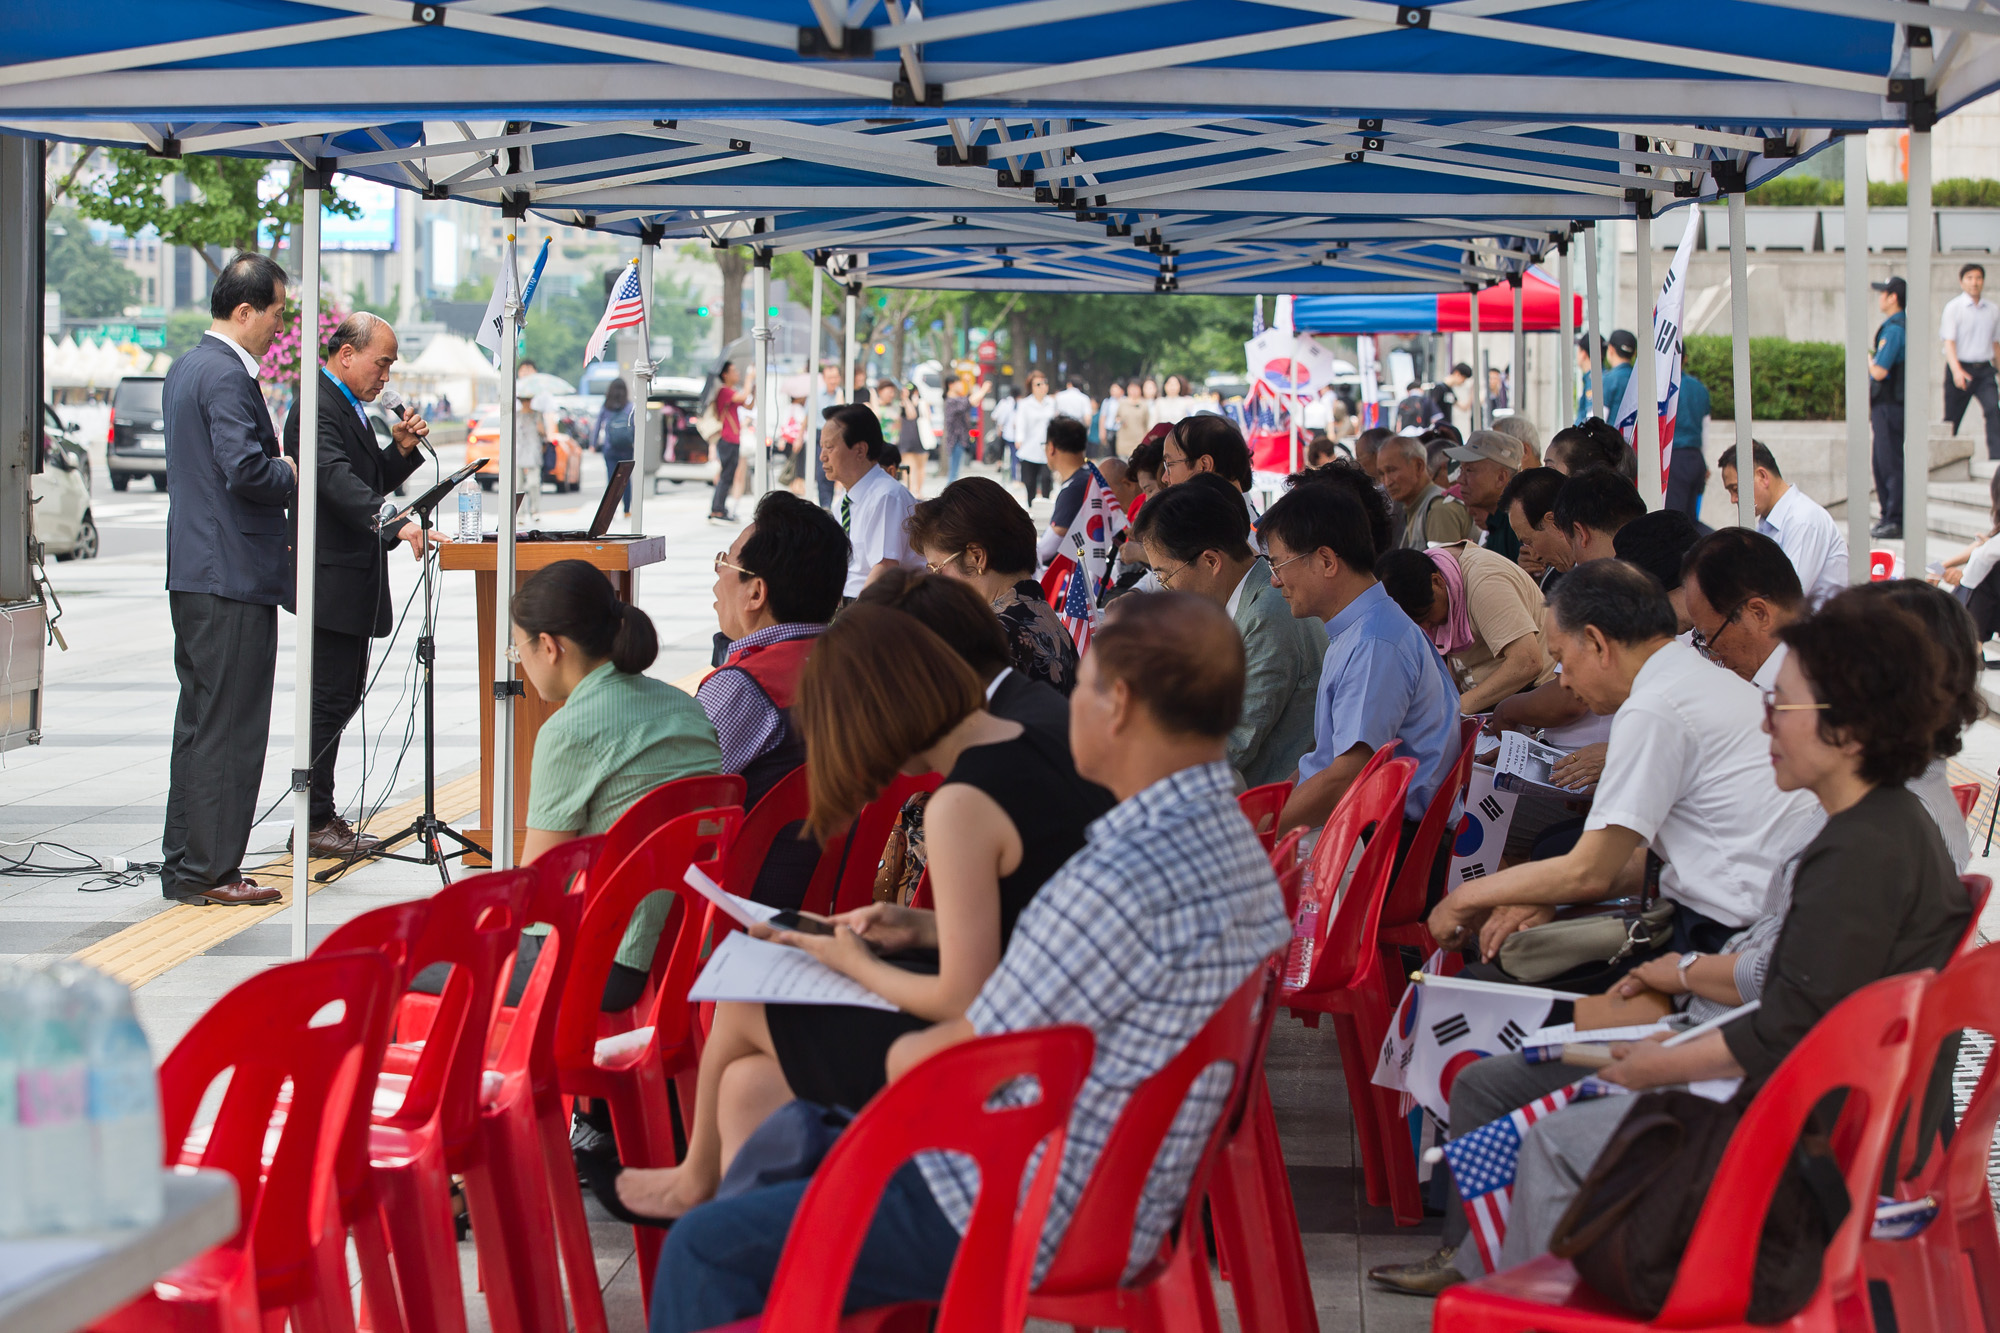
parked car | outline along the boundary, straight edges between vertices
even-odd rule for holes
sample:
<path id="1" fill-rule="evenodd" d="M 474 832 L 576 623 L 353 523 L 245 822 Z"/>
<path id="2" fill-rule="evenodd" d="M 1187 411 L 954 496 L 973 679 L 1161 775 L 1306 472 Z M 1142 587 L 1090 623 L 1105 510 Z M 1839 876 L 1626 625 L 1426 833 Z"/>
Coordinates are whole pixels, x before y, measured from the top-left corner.
<path id="1" fill-rule="evenodd" d="M 475 475 L 479 485 L 489 493 L 497 488 L 500 445 L 500 408 L 496 403 L 477 407 L 467 422 L 464 460 L 470 463 L 483 456 L 490 461 Z M 553 483 L 558 492 L 581 490 L 582 447 L 572 435 L 558 429 L 553 438 L 553 451 L 545 449 L 541 479 L 543 483 Z"/>
<path id="2" fill-rule="evenodd" d="M 150 476 L 156 490 L 167 490 L 166 463 L 162 396 L 164 377 L 127 375 L 113 389 L 106 445 L 107 468 L 114 491 L 125 491 L 133 477 Z"/>
<path id="3" fill-rule="evenodd" d="M 712 392 L 712 377 L 657 376 L 650 384 L 649 405 L 659 411 L 661 445 L 649 443 L 649 461 L 656 463 L 648 474 L 676 483 L 691 482 L 712 483 L 716 471 L 707 442 L 694 425 L 706 397 Z"/>
<path id="4" fill-rule="evenodd" d="M 91 559 L 99 553 L 100 537 L 90 509 L 91 465 L 86 448 L 78 438 L 75 425 L 61 419 L 47 403 L 43 403 L 42 469 L 32 477 L 33 531 L 46 552 L 60 559 Z"/>

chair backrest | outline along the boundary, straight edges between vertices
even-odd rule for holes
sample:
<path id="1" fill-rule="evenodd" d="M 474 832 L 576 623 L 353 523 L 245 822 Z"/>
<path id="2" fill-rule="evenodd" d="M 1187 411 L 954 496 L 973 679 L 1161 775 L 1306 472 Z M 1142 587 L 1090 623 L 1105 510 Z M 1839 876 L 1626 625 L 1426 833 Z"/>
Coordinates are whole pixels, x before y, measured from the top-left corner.
<path id="1" fill-rule="evenodd" d="M 1307 829 L 1300 827 L 1293 830 L 1269 850 L 1270 859 L 1284 897 L 1287 921 L 1295 919 L 1306 863 L 1299 857 L 1298 850 Z"/>
<path id="2" fill-rule="evenodd" d="M 1039 1237 L 1063 1152 L 1066 1121 L 1091 1063 L 1093 1040 L 1087 1028 L 1060 1025 L 975 1039 L 932 1056 L 876 1095 L 844 1132 L 817 1171 L 793 1219 L 761 1325 L 794 1333 L 832 1333 L 838 1326 L 849 1275 L 885 1185 L 906 1160 L 919 1151 L 944 1150 L 970 1155 L 979 1168 L 979 1193 L 944 1292 L 937 1333 L 993 1333 L 1021 1328 Z M 1037 1080 L 1040 1096 L 1028 1105 L 993 1104 L 995 1092 L 1025 1076 Z M 1037 1144 L 1048 1144 L 1024 1203 L 1019 1181 Z"/>
<path id="3" fill-rule="evenodd" d="M 602 851 L 603 835 L 573 839 L 547 851 L 530 865 L 536 880 L 520 912 L 524 924 L 545 924 L 550 927 L 523 991 L 512 1010 L 504 1044 L 489 1051 L 490 1066 L 504 1072 L 527 1070 L 538 1103 L 557 1094 L 557 1077 L 554 1056 L 555 1022 L 575 950 L 586 892 L 585 875 Z"/>
<path id="4" fill-rule="evenodd" d="M 1983 793 L 1982 784 L 1975 782 L 1950 785 L 1950 790 L 1963 816 L 1969 820 Z"/>
<path id="5" fill-rule="evenodd" d="M 1851 1210 L 1826 1250 L 1821 1284 L 1850 1290 L 1857 1278 L 1861 1243 L 1868 1234 L 1888 1139 L 1900 1106 L 1899 1094 L 1910 1064 L 1918 1013 L 1935 973 L 1925 972 L 1887 978 L 1856 991 L 1821 1019 L 1790 1052 L 1747 1108 L 1723 1155 L 1657 1324 L 1668 1328 L 1740 1324 L 1745 1318 L 1762 1231 L 1775 1188 L 1809 1115 L 1827 1094 L 1844 1088 L 1847 1093 L 1832 1142 L 1849 1190 Z"/>
<path id="6" fill-rule="evenodd" d="M 1916 1190 L 1899 1189 L 1898 1193 L 1917 1198 L 1929 1191 L 1938 1169 L 1930 1155 L 1936 1144 L 1925 1140 L 1913 1126 L 1932 1083 L 1941 1043 L 1967 1027 L 2000 1034 L 2000 944 L 1961 950 L 1935 978 L 1925 993 L 1917 1021 L 1904 1097 L 1913 1127 L 1900 1136 L 1895 1174 L 1898 1181 L 1912 1181 L 1923 1167 L 1922 1181 Z M 1985 1118 L 1985 1138 L 1990 1140 L 1995 1116 L 2000 1114 L 2000 1086 L 1993 1077 L 1994 1065 L 1988 1062 L 1957 1131 L 1953 1133 L 1947 1157 L 1955 1160 L 1976 1117 Z M 1982 1192 L 1986 1148 L 1982 1146 L 1973 1154 Z"/>
<path id="7" fill-rule="evenodd" d="M 1346 988 L 1364 979 L 1369 969 L 1379 967 L 1377 941 L 1408 788 L 1417 766 L 1415 759 L 1403 758 L 1387 761 L 1367 780 L 1350 786 L 1328 821 L 1311 856 L 1312 893 L 1318 905 L 1311 965 L 1301 992 L 1322 992 Z M 1344 894 L 1340 882 L 1363 834 L 1370 834 Z"/>
<path id="8" fill-rule="evenodd" d="M 1429 911 L 1428 890 L 1436 856 L 1455 811 L 1459 811 L 1469 783 L 1481 723 L 1475 718 L 1463 718 L 1459 728 L 1460 751 L 1428 805 L 1402 865 L 1385 902 L 1382 920 L 1393 925 L 1423 920 Z"/>
<path id="9" fill-rule="evenodd" d="M 1402 743 L 1400 738 L 1391 738 L 1387 743 L 1373 751 L 1360 773 L 1354 779 L 1358 783 L 1369 777 L 1391 758 L 1397 757 L 1396 752 Z"/>
<path id="10" fill-rule="evenodd" d="M 654 1028 L 653 1048 L 671 1050 L 688 1039 L 686 995 L 696 973 L 708 902 L 684 883 L 689 865 L 701 865 L 713 876 L 744 817 L 740 807 L 702 809 L 679 816 L 652 832 L 614 868 L 591 876 L 556 1020 L 554 1056 L 564 1092 L 601 1096 L 596 1080 L 595 1050 L 602 993 L 632 914 L 642 900 L 655 891 L 675 895 L 655 951 L 653 975 L 659 979 L 647 1020 Z M 609 858 L 600 854 L 600 868 Z"/>
<path id="11" fill-rule="evenodd" d="M 218 999 L 179 1041 L 160 1066 L 162 1124 L 168 1167 L 178 1164 L 205 1095 L 218 1076 L 229 1070 L 230 1080 L 200 1154 L 199 1165 L 229 1171 L 238 1185 L 240 1223 L 228 1247 L 252 1246 L 262 1305 L 271 1309 L 298 1302 L 311 1291 L 313 1256 L 328 1225 L 339 1226 L 334 1200 L 338 1187 L 337 1157 L 355 1149 L 344 1129 L 355 1102 L 365 1106 L 372 1090 L 361 1079 L 372 1037 L 390 1006 L 395 965 L 377 952 L 322 953 L 262 971 Z M 291 1100 L 267 1169 L 266 1140 L 282 1088 L 289 1080 Z M 338 1016 L 321 1013 L 338 1003 Z"/>
<path id="12" fill-rule="evenodd" d="M 830 911 L 843 912 L 865 906 L 873 900 L 873 888 L 883 852 L 902 806 L 913 795 L 935 791 L 943 782 L 943 774 L 931 773 L 918 776 L 898 775 L 857 817 L 845 843 L 844 861 Z"/>
<path id="13" fill-rule="evenodd" d="M 604 834 L 604 848 L 598 859 L 607 872 L 615 868 L 650 834 L 668 821 L 697 810 L 742 805 L 746 787 L 743 777 L 733 774 L 696 775 L 665 783 L 642 796 L 621 815 Z"/>
<path id="14" fill-rule="evenodd" d="M 1192 1085 L 1208 1068 L 1222 1062 L 1232 1067 L 1232 1084 L 1188 1184 L 1189 1207 L 1196 1206 L 1204 1191 L 1207 1168 L 1231 1118 L 1268 1009 L 1271 977 L 1269 962 L 1262 960 L 1175 1058 L 1140 1084 L 1129 1097 L 1077 1202 L 1059 1249 L 1037 1290 L 1048 1293 L 1101 1289 L 1119 1284 L 1127 1266 L 1137 1211 L 1163 1142 Z M 1190 1243 L 1184 1227 L 1179 1243 Z"/>
<path id="15" fill-rule="evenodd" d="M 1953 957 L 1963 957 L 1978 948 L 1978 930 L 1985 906 L 1991 894 L 1992 880 L 1984 875 L 1966 874 L 1959 877 L 1970 903 L 1970 915 L 1965 929 Z"/>
<path id="16" fill-rule="evenodd" d="M 1293 782 L 1285 781 L 1252 788 L 1242 793 L 1238 799 L 1240 808 L 1250 821 L 1267 853 L 1271 851 L 1277 835 L 1277 820 L 1294 787 Z"/>
<path id="17" fill-rule="evenodd" d="M 786 829 L 806 819 L 810 808 L 810 796 L 805 767 L 801 765 L 777 781 L 746 815 L 722 860 L 723 872 L 718 881 L 724 889 L 743 897 L 751 897 L 767 857 Z"/>
<path id="18" fill-rule="evenodd" d="M 1870 581 L 1884 581 L 1892 577 L 1898 559 L 1892 550 L 1870 550 Z"/>

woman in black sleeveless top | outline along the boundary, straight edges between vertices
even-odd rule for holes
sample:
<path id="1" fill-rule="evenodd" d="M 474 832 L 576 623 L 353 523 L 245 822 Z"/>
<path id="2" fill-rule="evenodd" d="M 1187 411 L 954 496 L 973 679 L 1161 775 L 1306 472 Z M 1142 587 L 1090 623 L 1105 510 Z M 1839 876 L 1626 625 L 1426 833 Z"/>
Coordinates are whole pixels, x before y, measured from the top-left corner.
<path id="1" fill-rule="evenodd" d="M 645 1216 L 674 1217 L 710 1197 L 734 1149 L 769 1113 L 793 1097 L 858 1109 L 886 1083 L 886 1051 L 898 1036 L 962 1014 L 997 965 L 1015 921 L 1045 880 L 1083 844 L 1085 828 L 1113 805 L 1110 794 L 1078 777 L 1065 747 L 1045 732 L 987 713 L 978 679 L 960 657 L 917 619 L 885 607 L 856 604 L 841 615 L 819 642 L 802 675 L 794 716 L 806 737 L 812 809 L 809 826 L 822 837 L 842 827 L 898 773 L 946 772 L 925 816 L 935 912 L 875 904 L 840 917 L 833 937 L 780 932 L 776 938 L 807 950 L 899 1007 L 894 1011 L 854 1006 L 719 1004 L 701 1063 L 692 1135 L 681 1167 L 623 1172 L 617 1190 L 626 1207 Z"/>

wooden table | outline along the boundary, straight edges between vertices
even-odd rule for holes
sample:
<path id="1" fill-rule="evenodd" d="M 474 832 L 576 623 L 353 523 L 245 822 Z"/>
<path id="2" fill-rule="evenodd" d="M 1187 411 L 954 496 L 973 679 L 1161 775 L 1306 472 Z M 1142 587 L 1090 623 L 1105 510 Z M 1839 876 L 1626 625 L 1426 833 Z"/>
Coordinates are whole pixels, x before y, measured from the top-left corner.
<path id="1" fill-rule="evenodd" d="M 497 585 L 498 543 L 446 542 L 440 549 L 443 570 L 473 570 L 477 603 L 481 782 L 480 826 L 464 832 L 478 844 L 491 848 L 495 814 L 492 795 L 495 766 L 494 714 L 490 684 L 495 678 L 495 590 Z M 518 541 L 515 548 L 516 587 L 535 571 L 562 560 L 583 559 L 605 573 L 622 601 L 633 602 L 637 569 L 664 559 L 664 536 L 606 537 L 593 541 Z M 523 676 L 525 696 L 515 705 L 514 844 L 517 853 L 524 840 L 535 741 L 541 726 L 561 705 L 544 700 Z M 464 864 L 485 864 L 481 859 L 468 855 Z"/>
<path id="2" fill-rule="evenodd" d="M 21 1285 L 0 1285 L 0 1333 L 74 1333 L 144 1293 L 157 1278 L 233 1235 L 238 1227 L 236 1182 L 226 1172 L 205 1170 L 192 1174 L 164 1173 L 165 1213 L 156 1226 L 44 1239 L 0 1240 L 0 1284 L 6 1283 L 7 1274 L 40 1267 L 57 1252 L 78 1251 L 77 1261 L 43 1272 Z"/>

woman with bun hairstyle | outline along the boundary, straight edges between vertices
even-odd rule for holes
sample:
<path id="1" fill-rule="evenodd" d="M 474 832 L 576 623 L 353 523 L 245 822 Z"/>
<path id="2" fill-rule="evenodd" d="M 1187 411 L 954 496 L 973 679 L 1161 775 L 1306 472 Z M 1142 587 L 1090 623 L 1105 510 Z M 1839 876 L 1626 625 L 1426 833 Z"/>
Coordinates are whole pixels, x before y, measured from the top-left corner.
<path id="1" fill-rule="evenodd" d="M 645 612 L 620 600 L 607 577 L 587 562 L 573 559 L 556 562 L 534 573 L 511 599 L 512 645 L 509 653 L 543 699 L 563 705 L 542 726 L 536 738 L 521 864 L 572 838 L 602 833 L 642 796 L 668 781 L 721 771 L 721 755 L 713 728 L 695 697 L 644 673 L 659 651 L 655 629 Z M 636 1000 L 670 904 L 670 895 L 658 892 L 641 901 L 621 946 L 607 992 L 607 1010 L 622 978 Z"/>

